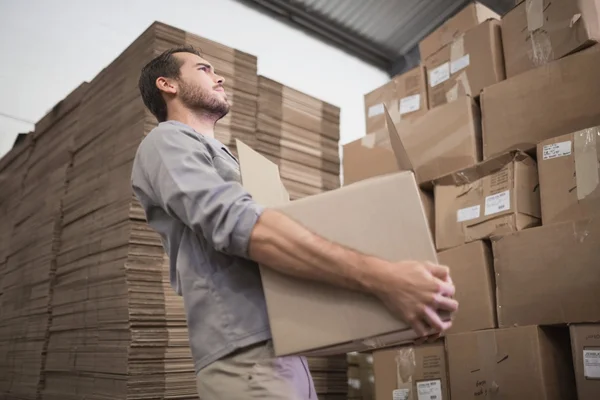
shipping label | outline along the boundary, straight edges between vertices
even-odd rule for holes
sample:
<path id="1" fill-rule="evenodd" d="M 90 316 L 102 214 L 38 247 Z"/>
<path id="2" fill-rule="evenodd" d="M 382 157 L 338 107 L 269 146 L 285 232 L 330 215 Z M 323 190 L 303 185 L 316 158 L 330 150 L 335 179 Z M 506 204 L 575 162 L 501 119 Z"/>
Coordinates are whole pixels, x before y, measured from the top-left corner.
<path id="1" fill-rule="evenodd" d="M 420 93 L 415 95 L 405 97 L 400 100 L 400 104 L 399 111 L 401 115 L 411 113 L 419 110 L 421 106 L 421 97 Z"/>
<path id="2" fill-rule="evenodd" d="M 510 209 L 510 190 L 509 190 L 496 194 L 485 197 L 485 212 L 484 212 L 486 216 L 491 215 L 505 211 Z"/>
<path id="3" fill-rule="evenodd" d="M 409 389 L 397 389 L 393 391 L 393 400 L 408 400 L 410 392 Z"/>
<path id="4" fill-rule="evenodd" d="M 480 204 L 475 206 L 468 207 L 461 209 L 460 208 L 457 212 L 457 222 L 462 222 L 471 220 L 476 219 L 480 217 Z"/>
<path id="5" fill-rule="evenodd" d="M 452 74 L 454 74 L 467 67 L 470 65 L 470 55 L 468 54 L 459 58 L 451 63 L 450 72 Z"/>
<path id="6" fill-rule="evenodd" d="M 543 160 L 553 159 L 565 156 L 571 155 L 572 149 L 572 141 L 566 141 L 558 143 L 545 145 L 543 147 Z"/>
<path id="7" fill-rule="evenodd" d="M 583 351 L 584 373 L 585 378 L 592 379 L 600 379 L 600 349 L 593 350 L 585 349 Z"/>
<path id="8" fill-rule="evenodd" d="M 441 380 L 437 380 L 423 381 L 416 383 L 417 389 L 417 400 L 442 400 L 442 395 Z"/>
<path id="9" fill-rule="evenodd" d="M 429 73 L 429 77 L 430 87 L 434 87 L 446 81 L 450 78 L 450 64 L 451 63 L 447 62 L 436 68 L 432 69 Z"/>
<path id="10" fill-rule="evenodd" d="M 379 103 L 370 107 L 368 110 L 368 117 L 371 118 L 379 115 L 384 114 L 384 105 L 383 103 Z"/>

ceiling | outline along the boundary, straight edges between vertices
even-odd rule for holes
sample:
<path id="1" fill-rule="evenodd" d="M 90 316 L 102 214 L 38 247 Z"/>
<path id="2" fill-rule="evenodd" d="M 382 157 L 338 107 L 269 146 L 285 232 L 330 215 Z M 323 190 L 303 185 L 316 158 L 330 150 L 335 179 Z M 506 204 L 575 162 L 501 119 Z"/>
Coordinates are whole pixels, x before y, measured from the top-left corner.
<path id="1" fill-rule="evenodd" d="M 472 0 L 238 0 L 299 28 L 387 72 L 392 75 L 402 72 L 417 65 L 419 61 L 418 42 Z M 515 5 L 515 0 L 479 0 L 502 15 Z"/>

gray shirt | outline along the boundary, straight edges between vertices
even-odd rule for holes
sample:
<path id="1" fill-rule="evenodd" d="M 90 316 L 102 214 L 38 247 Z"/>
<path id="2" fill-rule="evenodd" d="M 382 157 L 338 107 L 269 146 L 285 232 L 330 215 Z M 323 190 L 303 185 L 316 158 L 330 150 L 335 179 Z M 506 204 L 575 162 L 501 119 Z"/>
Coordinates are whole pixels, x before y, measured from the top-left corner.
<path id="1" fill-rule="evenodd" d="M 233 351 L 270 338 L 268 319 L 258 265 L 248 259 L 248 245 L 251 232 L 263 209 L 255 203 L 241 184 L 239 165 L 234 156 L 218 141 L 200 134 L 190 127 L 179 122 L 169 121 L 161 123 L 147 135 L 138 148 L 132 171 L 132 184 L 134 192 L 144 208 L 149 225 L 160 234 L 164 248 L 170 258 L 170 280 L 175 291 L 183 297 L 187 319 L 190 343 L 196 371 Z"/>

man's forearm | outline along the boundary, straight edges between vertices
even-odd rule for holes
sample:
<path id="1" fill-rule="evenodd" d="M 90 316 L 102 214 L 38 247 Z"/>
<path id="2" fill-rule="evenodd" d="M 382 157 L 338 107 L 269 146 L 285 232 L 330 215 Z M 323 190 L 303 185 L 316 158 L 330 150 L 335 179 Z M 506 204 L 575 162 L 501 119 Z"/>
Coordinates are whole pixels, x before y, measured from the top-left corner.
<path id="1" fill-rule="evenodd" d="M 250 238 L 249 253 L 250 257 L 259 263 L 285 274 L 312 280 L 316 280 L 351 289 L 367 292 L 372 292 L 372 288 L 380 284 L 378 280 L 379 275 L 378 270 L 386 267 L 385 263 L 372 257 L 364 255 L 324 239 L 310 231 L 290 218 L 279 212 L 271 210 L 265 210 L 254 227 Z"/>

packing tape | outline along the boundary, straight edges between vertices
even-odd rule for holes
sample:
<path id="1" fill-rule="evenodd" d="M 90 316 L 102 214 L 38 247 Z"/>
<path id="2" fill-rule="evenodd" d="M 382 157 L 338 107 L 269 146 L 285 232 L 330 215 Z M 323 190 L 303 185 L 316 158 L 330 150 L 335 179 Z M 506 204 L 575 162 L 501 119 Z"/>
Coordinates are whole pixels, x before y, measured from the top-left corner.
<path id="1" fill-rule="evenodd" d="M 459 59 L 464 56 L 465 53 L 464 48 L 464 34 L 459 37 L 455 39 L 452 43 L 450 47 L 450 61 L 453 62 Z"/>
<path id="2" fill-rule="evenodd" d="M 477 336 L 478 356 L 479 354 L 480 369 L 485 380 L 477 389 L 482 393 L 477 393 L 477 397 L 485 399 L 494 399 L 498 397 L 499 391 L 499 387 L 496 381 L 496 367 L 498 355 L 498 352 L 496 336 L 496 331 L 492 330 L 478 332 Z"/>
<path id="3" fill-rule="evenodd" d="M 574 152 L 576 177 L 577 197 L 579 201 L 591 196 L 595 197 L 600 196 L 600 136 L 600 127 L 593 127 L 574 133 Z"/>
<path id="4" fill-rule="evenodd" d="M 464 93 L 465 94 L 471 96 L 472 94 L 471 88 L 469 82 L 466 71 L 462 71 L 457 77 L 456 79 L 459 84 L 463 87 Z"/>
<path id="5" fill-rule="evenodd" d="M 544 23 L 544 7 L 543 0 L 526 0 L 525 8 L 526 10 L 527 27 L 530 32 L 532 32 L 543 27 Z"/>
<path id="6" fill-rule="evenodd" d="M 458 94 L 459 86 L 458 81 L 451 89 L 446 92 L 446 101 L 449 103 L 454 101 L 458 99 Z"/>
<path id="7" fill-rule="evenodd" d="M 415 355 L 415 349 L 411 345 L 406 347 L 402 347 L 397 350 L 394 359 L 396 363 L 396 382 L 398 388 L 403 388 L 412 389 L 412 385 L 414 380 L 413 377 L 417 368 L 417 361 Z"/>

